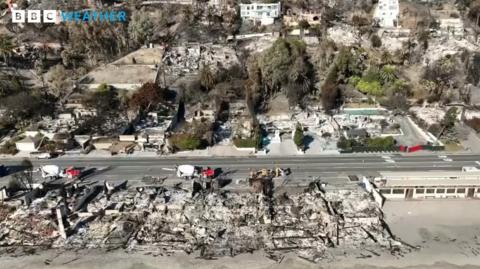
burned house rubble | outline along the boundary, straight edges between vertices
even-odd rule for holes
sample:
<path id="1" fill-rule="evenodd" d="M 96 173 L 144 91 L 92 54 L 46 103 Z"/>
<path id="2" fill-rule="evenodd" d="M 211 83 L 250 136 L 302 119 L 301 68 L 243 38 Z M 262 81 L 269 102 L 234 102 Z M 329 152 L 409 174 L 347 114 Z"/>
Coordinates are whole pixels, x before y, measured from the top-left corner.
<path id="1" fill-rule="evenodd" d="M 236 255 L 262 249 L 271 259 L 279 260 L 288 252 L 313 262 L 329 259 L 331 250 L 338 249 L 364 250 L 379 253 L 384 252 L 395 255 L 410 251 L 410 247 L 393 238 L 382 218 L 382 210 L 367 191 L 359 187 L 347 189 L 327 188 L 318 182 L 313 182 L 304 191 L 283 192 L 243 191 L 239 192 L 207 189 L 202 186 L 195 192 L 178 187 L 169 187 L 158 184 L 133 188 L 125 182 L 115 186 L 106 182 L 101 186 L 76 185 L 47 190 L 44 196 L 36 199 L 28 206 L 14 199 L 0 204 L 0 245 L 4 251 L 26 246 L 42 248 L 76 249 L 89 248 L 109 249 L 122 247 L 127 251 L 145 251 L 162 255 L 173 255 L 177 253 L 185 253 L 207 258 Z"/>

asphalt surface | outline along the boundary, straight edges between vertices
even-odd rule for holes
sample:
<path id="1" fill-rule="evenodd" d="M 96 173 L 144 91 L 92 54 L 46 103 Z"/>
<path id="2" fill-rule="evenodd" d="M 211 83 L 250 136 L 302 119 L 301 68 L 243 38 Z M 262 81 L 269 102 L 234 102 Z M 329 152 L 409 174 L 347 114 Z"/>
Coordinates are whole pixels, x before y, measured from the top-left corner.
<path id="1" fill-rule="evenodd" d="M 317 177 L 334 185 L 348 184 L 348 175 L 374 175 L 381 171 L 428 171 L 432 170 L 445 171 L 460 170 L 464 166 L 475 166 L 479 167 L 480 155 L 446 155 L 442 154 L 434 155 L 417 155 L 405 156 L 398 154 L 386 154 L 384 155 L 342 155 L 314 157 L 307 156 L 291 157 L 213 157 L 169 158 L 161 157 L 157 158 L 135 157 L 92 158 L 86 157 L 77 158 L 65 157 L 47 160 L 31 160 L 35 167 L 46 164 L 54 164 L 64 168 L 71 166 L 80 167 L 87 169 L 96 168 L 96 172 L 89 176 L 89 180 L 102 182 L 106 180 L 116 182 L 127 180 L 132 184 L 140 185 L 144 176 L 166 177 L 168 181 L 178 181 L 174 171 L 175 165 L 190 164 L 204 167 L 209 166 L 215 169 L 221 169 L 222 176 L 235 182 L 246 178 L 250 169 L 273 168 L 277 167 L 284 168 L 290 168 L 292 172 L 288 180 L 290 184 L 304 185 Z M 21 161 L 17 159 L 2 159 L 0 163 L 8 167 L 17 167 Z"/>

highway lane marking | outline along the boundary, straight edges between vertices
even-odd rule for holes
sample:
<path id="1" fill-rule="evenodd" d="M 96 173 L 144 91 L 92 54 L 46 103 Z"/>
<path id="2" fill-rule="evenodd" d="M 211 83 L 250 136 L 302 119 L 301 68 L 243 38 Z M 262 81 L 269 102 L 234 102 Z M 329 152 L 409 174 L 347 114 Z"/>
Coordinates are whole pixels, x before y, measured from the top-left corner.
<path id="1" fill-rule="evenodd" d="M 386 161 L 384 162 L 391 163 L 395 163 L 395 159 L 394 161 L 391 156 L 382 156 L 382 158 Z"/>
<path id="2" fill-rule="evenodd" d="M 453 160 L 446 155 L 439 155 L 438 158 L 439 158 L 446 162 L 452 162 Z"/>

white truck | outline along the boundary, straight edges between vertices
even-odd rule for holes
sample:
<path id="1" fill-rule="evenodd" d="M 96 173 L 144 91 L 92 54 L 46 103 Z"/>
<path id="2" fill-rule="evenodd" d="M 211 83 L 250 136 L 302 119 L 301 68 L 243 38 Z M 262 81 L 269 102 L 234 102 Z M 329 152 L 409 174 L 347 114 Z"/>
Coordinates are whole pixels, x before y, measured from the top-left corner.
<path id="1" fill-rule="evenodd" d="M 180 165 L 176 167 L 176 171 L 177 177 L 183 178 L 190 179 L 197 177 L 199 177 L 201 173 L 201 167 L 197 167 L 192 165 Z"/>
<path id="2" fill-rule="evenodd" d="M 66 177 L 66 175 L 63 169 L 56 165 L 44 165 L 39 168 L 39 169 L 43 178 L 59 178 Z"/>

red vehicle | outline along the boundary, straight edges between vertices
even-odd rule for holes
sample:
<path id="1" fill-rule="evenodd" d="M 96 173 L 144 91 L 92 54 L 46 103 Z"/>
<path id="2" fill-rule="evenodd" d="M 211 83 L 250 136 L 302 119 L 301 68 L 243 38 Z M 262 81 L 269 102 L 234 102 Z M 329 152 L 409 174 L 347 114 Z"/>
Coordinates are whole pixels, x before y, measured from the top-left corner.
<path id="1" fill-rule="evenodd" d="M 408 152 L 414 152 L 419 151 L 423 149 L 422 145 L 414 145 L 416 146 L 412 146 L 408 148 Z"/>
<path id="2" fill-rule="evenodd" d="M 80 177 L 81 173 L 81 170 L 79 169 L 77 169 L 73 167 L 69 167 L 65 170 L 65 174 L 66 174 L 68 178 L 76 178 Z"/>
<path id="3" fill-rule="evenodd" d="M 203 177 L 206 178 L 212 179 L 215 175 L 215 170 L 209 167 L 205 168 L 207 169 L 203 169 L 202 174 Z"/>

